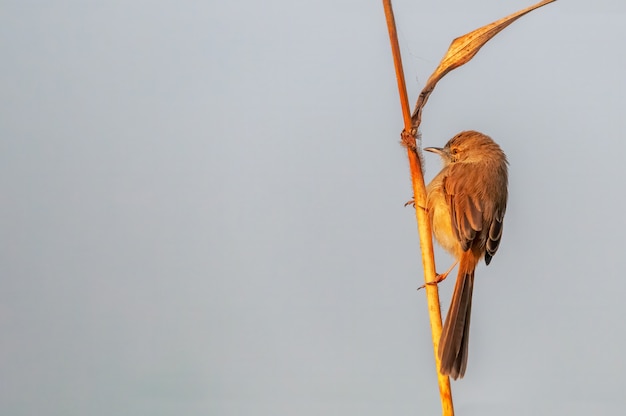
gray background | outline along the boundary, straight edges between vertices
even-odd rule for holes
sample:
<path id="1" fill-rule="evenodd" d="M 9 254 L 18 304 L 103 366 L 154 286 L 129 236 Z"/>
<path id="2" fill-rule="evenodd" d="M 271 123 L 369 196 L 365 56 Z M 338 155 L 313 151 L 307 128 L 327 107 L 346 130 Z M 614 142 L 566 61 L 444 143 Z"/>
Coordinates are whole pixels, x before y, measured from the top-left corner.
<path id="1" fill-rule="evenodd" d="M 414 212 L 402 205 L 411 195 L 405 151 L 398 145 L 402 121 L 381 1 L 247 1 L 223 2 L 105 1 L 4 1 L 0 9 L 0 409 L 1 415 L 329 415 L 440 414 L 425 295 L 414 289 L 423 282 Z M 523 17 L 484 47 L 472 62 L 445 77 L 424 110 L 423 145 L 440 146 L 460 130 L 478 129 L 499 141 L 510 160 L 510 197 L 502 245 L 491 266 L 477 269 L 469 366 L 465 379 L 452 385 L 458 415 L 620 414 L 624 406 L 624 268 L 625 106 L 624 1 L 559 1 Z M 412 104 L 453 38 L 529 5 L 530 1 L 396 1 L 394 5 Z M 427 154 L 427 179 L 439 171 L 438 157 Z M 441 285 L 442 302 L 446 311 L 453 284 L 453 278 Z M 450 264 L 450 257 L 437 251 L 440 272 Z"/>

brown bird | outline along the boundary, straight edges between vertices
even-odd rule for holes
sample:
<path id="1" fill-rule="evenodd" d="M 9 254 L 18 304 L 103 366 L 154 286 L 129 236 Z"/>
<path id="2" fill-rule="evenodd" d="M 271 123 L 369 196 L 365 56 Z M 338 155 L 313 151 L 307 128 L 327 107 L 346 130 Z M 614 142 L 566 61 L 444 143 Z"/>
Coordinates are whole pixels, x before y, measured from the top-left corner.
<path id="1" fill-rule="evenodd" d="M 460 265 L 449 311 L 444 324 L 439 346 L 440 372 L 455 379 L 463 377 L 467 367 L 470 319 L 474 274 L 478 261 L 484 257 L 487 266 L 498 249 L 501 238 L 507 201 L 508 172 L 506 155 L 490 137 L 475 131 L 465 131 L 456 135 L 442 148 L 429 147 L 424 150 L 439 154 L 443 160 L 443 168 L 427 187 L 427 210 L 435 238 L 441 246 L 454 256 Z M 444 279 L 450 270 L 443 275 L 438 276 L 437 283 Z"/>

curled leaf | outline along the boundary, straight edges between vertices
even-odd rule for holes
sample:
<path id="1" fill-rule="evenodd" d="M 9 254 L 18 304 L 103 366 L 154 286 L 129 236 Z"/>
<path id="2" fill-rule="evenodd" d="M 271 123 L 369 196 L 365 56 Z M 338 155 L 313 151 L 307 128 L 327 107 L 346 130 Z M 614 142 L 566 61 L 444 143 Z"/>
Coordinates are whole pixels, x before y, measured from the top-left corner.
<path id="1" fill-rule="evenodd" d="M 472 59 L 484 44 L 509 25 L 522 16 L 532 11 L 557 0 L 544 0 L 534 5 L 519 11 L 497 21 L 484 26 L 458 38 L 454 39 L 445 55 L 437 68 L 430 77 L 427 82 L 419 97 L 414 111 L 412 115 L 413 126 L 416 130 L 421 122 L 421 112 L 428 98 L 438 81 L 446 75 L 450 71 L 463 65 Z"/>

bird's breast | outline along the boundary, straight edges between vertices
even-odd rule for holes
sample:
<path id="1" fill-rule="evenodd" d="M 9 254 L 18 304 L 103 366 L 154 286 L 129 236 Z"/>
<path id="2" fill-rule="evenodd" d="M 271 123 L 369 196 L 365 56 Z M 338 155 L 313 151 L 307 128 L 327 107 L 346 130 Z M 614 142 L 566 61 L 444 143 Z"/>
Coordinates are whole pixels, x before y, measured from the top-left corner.
<path id="1" fill-rule="evenodd" d="M 442 247 L 456 258 L 459 258 L 463 251 L 454 231 L 452 226 L 450 210 L 441 187 L 436 186 L 432 187 L 429 184 L 428 195 L 428 213 L 433 233 L 437 241 Z"/>

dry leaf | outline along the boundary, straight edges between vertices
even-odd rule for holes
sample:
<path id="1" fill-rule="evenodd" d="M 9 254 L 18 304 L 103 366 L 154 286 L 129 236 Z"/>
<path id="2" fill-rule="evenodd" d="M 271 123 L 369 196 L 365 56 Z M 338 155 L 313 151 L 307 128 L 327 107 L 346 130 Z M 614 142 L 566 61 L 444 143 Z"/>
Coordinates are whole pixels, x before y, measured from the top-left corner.
<path id="1" fill-rule="evenodd" d="M 439 80 L 449 72 L 471 60 L 484 44 L 509 25 L 522 16 L 538 8 L 557 0 L 544 0 L 536 4 L 512 14 L 504 18 L 475 30 L 454 40 L 437 68 L 429 78 L 417 101 L 416 107 L 412 115 L 413 127 L 416 131 L 421 121 L 421 112 L 430 94 Z"/>

